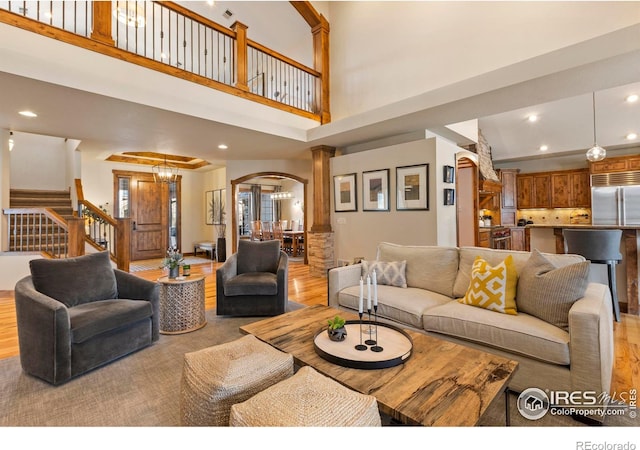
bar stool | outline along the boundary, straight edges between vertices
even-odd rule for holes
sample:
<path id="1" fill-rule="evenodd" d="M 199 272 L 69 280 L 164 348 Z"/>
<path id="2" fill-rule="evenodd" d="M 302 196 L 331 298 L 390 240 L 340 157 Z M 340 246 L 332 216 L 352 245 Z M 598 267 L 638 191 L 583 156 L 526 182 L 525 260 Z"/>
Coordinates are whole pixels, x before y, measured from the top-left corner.
<path id="1" fill-rule="evenodd" d="M 615 265 L 622 261 L 622 256 L 620 249 L 622 234 L 622 230 L 591 230 L 563 229 L 563 234 L 565 246 L 565 253 L 579 254 L 583 256 L 592 263 L 601 264 L 606 264 L 608 271 L 608 282 L 612 297 L 613 311 L 616 322 L 620 322 L 620 314 L 616 284 L 616 274 Z"/>

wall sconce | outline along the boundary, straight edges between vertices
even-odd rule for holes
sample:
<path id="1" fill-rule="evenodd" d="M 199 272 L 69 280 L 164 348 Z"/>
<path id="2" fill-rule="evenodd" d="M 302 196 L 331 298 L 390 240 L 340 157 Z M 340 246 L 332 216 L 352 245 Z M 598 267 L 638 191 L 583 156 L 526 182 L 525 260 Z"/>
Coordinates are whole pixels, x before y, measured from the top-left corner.
<path id="1" fill-rule="evenodd" d="M 14 132 L 10 131 L 10 136 L 8 142 L 9 149 L 10 153 L 12 151 L 14 147 L 13 133 Z"/>

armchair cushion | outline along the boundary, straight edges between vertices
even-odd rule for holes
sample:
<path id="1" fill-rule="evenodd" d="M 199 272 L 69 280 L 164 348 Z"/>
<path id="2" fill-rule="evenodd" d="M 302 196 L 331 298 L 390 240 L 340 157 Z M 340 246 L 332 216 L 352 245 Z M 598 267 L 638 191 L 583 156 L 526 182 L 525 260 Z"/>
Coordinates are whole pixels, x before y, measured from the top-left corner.
<path id="1" fill-rule="evenodd" d="M 30 261 L 30 268 L 34 287 L 38 291 L 62 303 L 69 308 L 81 304 L 101 300 L 113 299 L 118 297 L 117 283 L 108 252 L 104 251 L 72 258 L 62 259 L 35 259 Z"/>
<path id="2" fill-rule="evenodd" d="M 225 296 L 254 295 L 276 295 L 278 290 L 277 279 L 277 275 L 273 273 L 262 272 L 241 273 L 224 284 L 224 290 Z"/>
<path id="3" fill-rule="evenodd" d="M 118 329 L 148 318 L 152 315 L 153 311 L 152 303 L 148 301 L 119 299 L 105 300 L 82 304 L 69 309 L 69 315 L 71 327 L 71 343 L 76 344 L 84 342 L 103 333 Z"/>
<path id="4" fill-rule="evenodd" d="M 251 272 L 266 272 L 277 273 L 280 254 L 280 242 L 277 240 L 270 240 L 261 242 L 240 240 L 238 248 L 237 273 L 239 274 Z"/>

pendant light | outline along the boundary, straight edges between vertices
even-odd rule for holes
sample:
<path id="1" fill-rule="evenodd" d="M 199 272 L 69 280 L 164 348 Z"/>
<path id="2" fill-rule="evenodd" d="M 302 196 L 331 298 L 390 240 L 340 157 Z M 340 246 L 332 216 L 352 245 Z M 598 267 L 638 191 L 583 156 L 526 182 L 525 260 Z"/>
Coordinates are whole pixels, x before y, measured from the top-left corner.
<path id="1" fill-rule="evenodd" d="M 176 181 L 178 176 L 178 167 L 174 166 L 167 163 L 167 159 L 165 154 L 164 159 L 164 163 L 157 164 L 152 167 L 152 172 L 156 183 L 171 183 Z"/>
<path id="2" fill-rule="evenodd" d="M 587 151 L 586 156 L 587 160 L 591 162 L 600 161 L 606 158 L 606 150 L 602 147 L 597 144 L 596 135 L 596 124 L 595 101 L 595 92 L 592 93 L 593 117 L 593 125 L 594 145 Z"/>

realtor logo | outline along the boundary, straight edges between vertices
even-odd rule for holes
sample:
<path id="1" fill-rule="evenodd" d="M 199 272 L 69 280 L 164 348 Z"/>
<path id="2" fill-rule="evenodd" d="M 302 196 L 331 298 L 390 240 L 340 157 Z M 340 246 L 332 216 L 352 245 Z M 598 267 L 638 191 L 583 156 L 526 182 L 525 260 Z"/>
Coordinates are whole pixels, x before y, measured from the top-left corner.
<path id="1" fill-rule="evenodd" d="M 530 420 L 537 420 L 545 416 L 549 410 L 550 402 L 546 393 L 540 389 L 536 388 L 528 388 L 519 395 L 517 402 L 517 408 L 522 416 Z"/>

